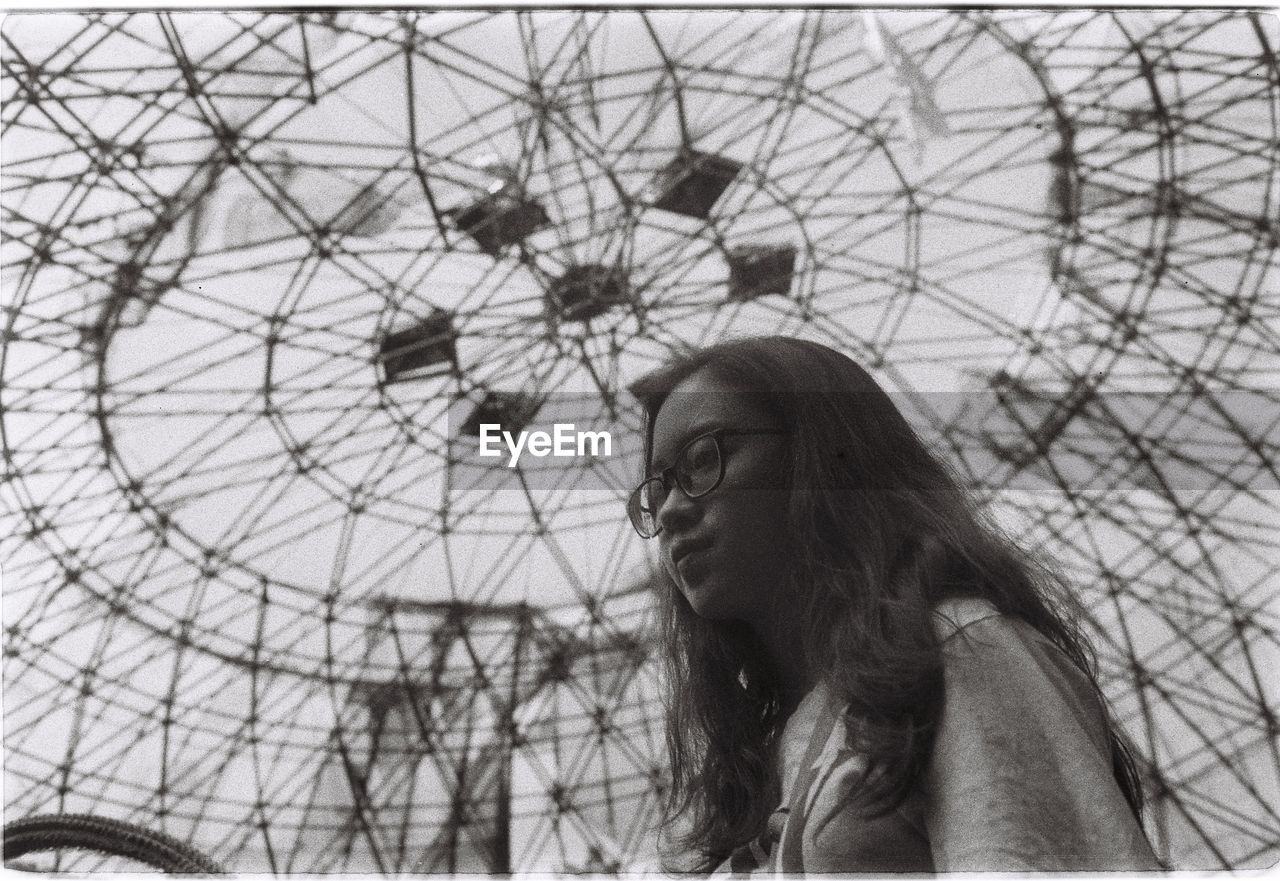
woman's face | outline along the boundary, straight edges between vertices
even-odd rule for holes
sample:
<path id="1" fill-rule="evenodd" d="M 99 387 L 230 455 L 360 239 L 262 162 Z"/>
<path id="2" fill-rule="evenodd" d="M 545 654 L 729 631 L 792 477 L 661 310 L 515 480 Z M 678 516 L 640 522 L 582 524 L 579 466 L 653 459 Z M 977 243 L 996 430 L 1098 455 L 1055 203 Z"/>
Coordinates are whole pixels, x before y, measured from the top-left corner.
<path id="1" fill-rule="evenodd" d="M 788 573 L 786 538 L 787 493 L 785 487 L 787 437 L 781 435 L 757 434 L 722 437 L 724 476 L 718 487 L 693 500 L 674 484 L 657 514 L 661 562 L 697 614 L 706 618 L 733 619 L 768 627 Z M 733 431 L 777 430 L 781 427 L 762 405 L 759 396 L 748 395 L 704 367 L 675 387 L 654 418 L 651 473 L 655 474 L 674 463 L 679 451 L 692 439 L 717 428 Z"/>

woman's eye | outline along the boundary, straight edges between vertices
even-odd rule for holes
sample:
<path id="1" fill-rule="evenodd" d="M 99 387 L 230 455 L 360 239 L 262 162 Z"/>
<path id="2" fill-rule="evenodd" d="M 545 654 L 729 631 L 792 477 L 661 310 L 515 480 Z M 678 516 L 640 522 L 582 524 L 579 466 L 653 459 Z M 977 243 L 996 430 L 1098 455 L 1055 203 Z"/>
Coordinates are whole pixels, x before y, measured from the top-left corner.
<path id="1" fill-rule="evenodd" d="M 715 467 L 717 457 L 714 447 L 708 444 L 705 445 L 701 443 L 690 449 L 686 458 L 688 470 L 697 471 Z"/>

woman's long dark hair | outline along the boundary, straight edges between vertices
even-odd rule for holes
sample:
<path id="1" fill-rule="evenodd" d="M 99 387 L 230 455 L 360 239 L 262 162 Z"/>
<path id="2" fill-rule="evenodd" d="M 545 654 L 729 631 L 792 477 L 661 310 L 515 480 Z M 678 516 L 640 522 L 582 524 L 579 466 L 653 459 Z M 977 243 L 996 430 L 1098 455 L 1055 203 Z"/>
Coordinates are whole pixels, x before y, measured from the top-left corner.
<path id="1" fill-rule="evenodd" d="M 931 619 L 934 606 L 947 597 L 984 597 L 1003 613 L 1023 620 L 1058 646 L 1087 676 L 1105 710 L 1090 646 L 1078 626 L 1079 607 L 1056 577 L 1002 534 L 978 509 L 946 466 L 931 454 L 883 390 L 852 359 L 817 343 L 784 337 L 740 339 L 688 353 L 632 386 L 648 416 L 645 461 L 649 462 L 653 418 L 675 386 L 704 367 L 747 392 L 761 393 L 790 435 L 789 520 L 792 575 L 778 595 L 799 612 L 806 663 L 849 711 L 844 723 L 869 759 L 858 792 L 867 816 L 887 814 L 902 802 L 927 766 L 943 701 L 942 654 Z M 668 577 L 660 590 L 661 629 L 671 693 L 666 732 L 673 778 L 666 810 L 667 829 L 684 828 L 677 842 L 700 858 L 695 870 L 708 871 L 762 831 L 779 795 L 774 747 L 783 721 L 783 698 L 758 640 L 744 623 L 700 619 Z M 1108 719 L 1115 777 L 1136 816 L 1142 814 L 1141 786 L 1133 754 L 1112 720 Z"/>

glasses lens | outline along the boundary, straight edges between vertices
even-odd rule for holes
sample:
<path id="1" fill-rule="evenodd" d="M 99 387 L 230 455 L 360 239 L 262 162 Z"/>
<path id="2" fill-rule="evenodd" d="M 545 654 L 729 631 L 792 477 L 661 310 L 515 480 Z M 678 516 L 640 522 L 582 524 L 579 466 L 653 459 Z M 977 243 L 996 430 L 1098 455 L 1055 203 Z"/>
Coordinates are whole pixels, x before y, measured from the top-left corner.
<path id="1" fill-rule="evenodd" d="M 640 485 L 632 494 L 628 502 L 628 513 L 632 523 L 642 537 L 651 538 L 658 533 L 656 517 L 665 497 L 661 479 L 651 478 Z"/>
<path id="2" fill-rule="evenodd" d="M 685 447 L 677 463 L 677 477 L 681 486 L 690 497 L 696 497 L 708 492 L 716 486 L 721 476 L 721 457 L 719 447 L 714 437 L 704 436 L 696 439 Z"/>

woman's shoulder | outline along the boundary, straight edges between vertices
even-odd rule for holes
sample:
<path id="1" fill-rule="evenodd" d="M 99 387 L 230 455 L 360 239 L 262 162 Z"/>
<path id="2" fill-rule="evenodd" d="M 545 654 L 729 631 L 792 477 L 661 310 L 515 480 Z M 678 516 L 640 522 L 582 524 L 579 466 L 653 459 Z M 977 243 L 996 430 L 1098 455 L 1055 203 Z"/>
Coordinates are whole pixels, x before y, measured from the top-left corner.
<path id="1" fill-rule="evenodd" d="M 1064 713 L 1079 722 L 1099 746 L 1105 743 L 1104 712 L 1088 674 L 1051 639 L 1020 618 L 1002 613 L 991 602 L 977 597 L 947 600 L 935 607 L 935 630 L 941 645 L 949 704 L 966 704 L 986 716 L 999 716 L 1006 719 L 1020 718 L 1027 722 L 1036 715 L 1055 717 Z"/>
<path id="2" fill-rule="evenodd" d="M 946 658 L 959 658 L 979 655 L 991 663 L 1003 656 L 1013 657 L 1045 654 L 1059 661 L 1075 666 L 1058 645 L 1030 624 L 1018 617 L 1001 612 L 991 601 L 976 596 L 945 599 L 934 607 L 933 619 L 935 634 Z"/>
<path id="3" fill-rule="evenodd" d="M 944 644 L 957 634 L 982 621 L 1005 618 L 990 600 L 979 597 L 954 597 L 941 601 L 934 607 L 933 614 L 935 632 L 940 642 Z M 1000 626 L 1011 626 L 1012 620 L 1006 619 Z"/>
<path id="4" fill-rule="evenodd" d="M 1155 868 L 1155 859 L 1115 779 L 1106 711 L 1089 674 L 1049 638 L 1020 618 L 1002 613 L 983 600 L 959 600 L 939 605 L 936 616 L 942 648 L 945 690 L 932 753 L 921 788 L 925 795 L 925 822 L 936 871 L 1108 871 Z"/>

